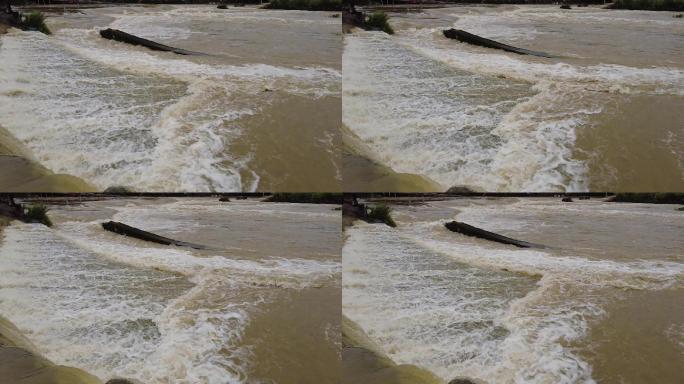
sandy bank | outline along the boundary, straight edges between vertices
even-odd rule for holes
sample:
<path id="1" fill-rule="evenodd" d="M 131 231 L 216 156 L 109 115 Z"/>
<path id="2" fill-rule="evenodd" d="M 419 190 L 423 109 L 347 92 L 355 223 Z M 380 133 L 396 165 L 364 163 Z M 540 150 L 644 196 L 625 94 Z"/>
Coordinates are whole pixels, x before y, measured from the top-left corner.
<path id="1" fill-rule="evenodd" d="M 373 158 L 369 151 L 357 136 L 346 127 L 342 125 L 342 131 L 343 152 L 342 156 L 343 168 L 343 190 L 349 192 L 442 192 L 446 189 L 426 177 L 420 175 L 407 173 L 398 173 Z"/>
<path id="2" fill-rule="evenodd" d="M 93 192 L 97 189 L 77 177 L 65 174 L 55 174 L 32 159 L 27 148 L 0 125 L 0 167 L 3 171 L 0 175 L 0 191 L 5 192 Z"/>
<path id="3" fill-rule="evenodd" d="M 412 365 L 398 365 L 387 356 L 378 345 L 373 342 L 358 325 L 343 315 L 342 320 L 342 383 L 385 384 L 440 384 L 444 382 L 428 371 Z"/>

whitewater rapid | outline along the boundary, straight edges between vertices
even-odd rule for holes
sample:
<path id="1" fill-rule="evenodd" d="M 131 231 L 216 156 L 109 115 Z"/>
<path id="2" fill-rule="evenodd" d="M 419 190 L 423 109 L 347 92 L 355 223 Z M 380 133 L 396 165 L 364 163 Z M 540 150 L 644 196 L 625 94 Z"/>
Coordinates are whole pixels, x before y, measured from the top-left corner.
<path id="1" fill-rule="evenodd" d="M 51 36 L 14 30 L 3 37 L 0 47 L 0 123 L 27 146 L 37 161 L 56 173 L 66 173 L 80 177 L 101 190 L 114 185 L 122 185 L 145 191 L 253 191 L 258 187 L 261 177 L 250 163 L 253 159 L 251 153 L 236 153 L 229 148 L 245 133 L 245 119 L 257 115 L 274 100 L 265 90 L 277 90 L 279 95 L 292 95 L 315 99 L 338 94 L 341 75 L 337 69 L 319 65 L 281 65 L 259 62 L 260 58 L 231 57 L 225 53 L 198 58 L 182 58 L 176 55 L 154 53 L 144 49 L 102 39 L 98 34 L 101 27 L 124 28 L 129 32 L 161 41 L 179 41 L 209 49 L 220 25 L 249 18 L 250 22 L 281 23 L 287 19 L 302 20 L 297 13 L 276 21 L 270 12 L 217 13 L 215 9 L 174 7 L 149 10 L 133 8 L 88 11 L 109 19 L 108 24 L 94 27 L 66 23 Z M 304 20 L 317 26 L 326 26 L 316 20 Z"/>
<path id="2" fill-rule="evenodd" d="M 15 223 L 4 229 L 4 238 L 0 247 L 0 312 L 16 324 L 47 358 L 56 363 L 82 368 L 106 380 L 113 377 L 131 377 L 147 383 L 249 383 L 248 373 L 255 363 L 250 346 L 241 342 L 244 332 L 251 319 L 283 290 L 297 291 L 308 287 L 329 285 L 340 272 L 339 262 L 294 257 L 290 255 L 264 255 L 247 258 L 237 249 L 216 249 L 207 253 L 199 253 L 181 248 L 157 246 L 104 231 L 99 220 L 92 221 L 74 216 L 50 228 L 37 224 Z M 165 204 L 106 206 L 115 212 L 111 218 L 136 224 L 134 217 L 147 223 L 145 228 L 169 234 L 188 229 L 199 230 L 197 212 L 203 209 L 216 212 L 207 201 L 186 201 Z"/>
<path id="3" fill-rule="evenodd" d="M 589 10 L 570 15 L 553 7 L 488 8 L 462 7 L 429 10 L 424 14 L 395 15 L 396 34 L 391 36 L 380 32 L 359 31 L 345 37 L 343 95 L 343 121 L 381 161 L 398 171 L 428 176 L 446 189 L 457 184 L 488 191 L 513 191 L 588 190 L 591 178 L 589 161 L 594 154 L 583 154 L 577 146 L 579 132 L 600 128 L 602 115 L 615 113 L 616 107 L 636 96 L 679 98 L 684 97 L 684 68 L 677 58 L 676 36 L 681 27 L 674 21 L 647 12 L 631 17 L 623 12 Z M 511 54 L 452 41 L 442 36 L 442 30 L 453 27 L 523 47 L 549 51 L 558 58 L 549 60 Z M 645 47 L 647 55 L 621 37 L 616 44 L 611 37 L 622 35 L 660 43 Z M 602 49 L 601 53 L 587 49 L 593 44 Z M 673 132 L 676 141 L 681 141 L 681 132 Z"/>
<path id="4" fill-rule="evenodd" d="M 684 281 L 684 265 L 672 237 L 659 239 L 660 248 L 652 255 L 638 256 L 644 247 L 637 247 L 623 260 L 599 249 L 588 248 L 580 242 L 573 248 L 556 249 L 554 244 L 546 251 L 518 249 L 456 234 L 444 228 L 444 220 L 427 220 L 412 216 L 412 208 L 400 208 L 395 229 L 382 225 L 358 223 L 347 229 L 348 236 L 343 249 L 343 312 L 363 328 L 398 363 L 414 364 L 429 369 L 447 382 L 457 376 L 475 377 L 493 383 L 595 383 L 591 363 L 577 349 L 600 340 L 587 339 L 590 327 L 607 316 L 605 306 L 623 298 L 624 292 L 632 290 L 656 291 L 682 288 Z M 543 231 L 551 231 L 562 222 L 560 211 L 587 212 L 586 221 L 609 220 L 611 215 L 628 216 L 635 220 L 661 219 L 673 220 L 678 213 L 637 207 L 622 208 L 608 205 L 593 207 L 563 207 L 557 203 L 524 201 L 504 205 L 479 203 L 459 204 L 456 219 L 491 230 L 528 239 L 538 225 L 545 226 Z M 675 343 L 678 339 L 677 325 L 663 330 Z M 599 234 L 595 243 L 622 242 L 624 237 L 607 240 Z M 626 228 L 618 225 L 612 232 L 622 233 Z M 546 214 L 555 216 L 556 220 L 544 219 Z M 563 232 L 571 232 L 566 223 Z M 525 216 L 542 221 L 525 220 Z M 563 238 L 561 233 L 550 238 Z M 672 318 L 675 324 L 682 319 Z M 668 226 L 660 221 L 661 228 Z"/>

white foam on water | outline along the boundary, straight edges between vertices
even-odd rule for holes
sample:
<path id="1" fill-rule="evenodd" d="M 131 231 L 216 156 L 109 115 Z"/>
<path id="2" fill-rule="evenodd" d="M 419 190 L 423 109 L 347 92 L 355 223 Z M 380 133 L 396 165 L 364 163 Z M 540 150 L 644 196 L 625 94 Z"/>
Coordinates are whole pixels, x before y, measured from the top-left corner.
<path id="1" fill-rule="evenodd" d="M 189 223 L 184 220 L 180 222 L 169 220 L 169 216 L 181 212 L 191 213 L 192 217 L 201 217 L 206 214 L 242 217 L 268 217 L 295 218 L 299 220 L 312 220 L 320 223 L 324 218 L 328 222 L 337 222 L 340 218 L 340 212 L 331 209 L 336 205 L 326 204 L 272 203 L 260 203 L 248 200 L 244 201 L 234 200 L 227 204 L 216 199 L 200 199 L 184 198 L 171 203 L 153 206 L 129 204 L 124 207 L 117 207 L 117 213 L 112 216 L 112 220 L 124 222 L 134 226 L 144 226 L 153 230 L 183 230 Z M 189 225 L 201 225 L 194 222 Z"/>
<path id="2" fill-rule="evenodd" d="M 51 229 L 36 224 L 14 224 L 4 230 L 4 241 L 0 247 L 0 312 L 20 327 L 48 358 L 58 363 L 83 368 L 106 380 L 114 376 L 132 377 L 147 383 L 246 383 L 252 356 L 249 346 L 241 344 L 242 334 L 254 310 L 271 299 L 274 287 L 294 289 L 324 285 L 340 273 L 340 263 L 272 257 L 259 260 L 243 260 L 217 256 L 199 257 L 187 249 L 157 246 L 103 231 L 99 222 L 68 221 L 59 223 Z M 135 206 L 114 207 L 122 211 L 135 210 Z"/>
<path id="3" fill-rule="evenodd" d="M 206 271 L 220 271 L 233 277 L 238 276 L 251 284 L 268 284 L 292 288 L 300 288 L 319 284 L 338 273 L 340 263 L 299 259 L 290 259 L 276 256 L 260 261 L 232 259 L 221 256 L 197 257 L 190 251 L 165 247 L 157 248 L 141 247 L 141 242 L 122 240 L 120 236 L 102 230 L 100 221 L 84 223 L 71 222 L 60 225 L 56 235 L 75 244 L 80 248 L 86 249 L 112 261 L 140 268 L 153 268 L 164 271 L 190 276 Z"/>
<path id="4" fill-rule="evenodd" d="M 289 93 L 319 97 L 338 93 L 341 73 L 335 69 L 324 67 L 283 67 L 260 63 L 237 65 L 213 64 L 192 61 L 171 53 L 155 54 L 141 48 L 132 47 L 111 41 L 103 41 L 99 34 L 99 27 L 88 30 L 78 29 L 61 29 L 57 37 L 61 37 L 56 43 L 80 56 L 104 66 L 135 73 L 160 75 L 174 78 L 191 84 L 198 80 L 210 80 L 227 89 L 256 94 L 262 92 L 266 85 Z"/>
<path id="5" fill-rule="evenodd" d="M 243 133 L 242 119 L 256 113 L 271 100 L 263 94 L 265 88 L 313 98 L 339 94 L 341 74 L 337 70 L 320 67 L 281 67 L 265 64 L 225 65 L 196 62 L 169 54 L 154 54 L 140 48 L 101 39 L 98 27 L 89 30 L 62 28 L 49 38 L 40 34 L 16 31 L 4 36 L 0 56 L 4 64 L 0 71 L 0 123 L 27 145 L 37 160 L 55 172 L 79 176 L 101 190 L 113 185 L 126 185 L 140 190 L 189 191 L 254 191 L 258 186 L 261 177 L 250 168 L 251 155 L 233 156 L 226 148 Z M 145 30 L 145 36 L 182 39 L 184 32 L 167 26 L 152 27 L 133 11 L 117 16 L 114 22 L 132 28 L 136 25 Z M 178 25 L 183 25 L 184 9 L 172 9 L 166 18 L 175 20 Z"/>
<path id="6" fill-rule="evenodd" d="M 584 66 L 573 65 L 565 62 L 550 63 L 534 62 L 502 53 L 482 52 L 483 48 L 474 48 L 465 44 L 442 45 L 435 39 L 427 42 L 414 38 L 428 33 L 434 37 L 441 33 L 441 29 L 428 29 L 424 31 L 418 31 L 400 41 L 416 51 L 434 60 L 439 61 L 459 69 L 492 76 L 502 76 L 532 83 L 555 82 L 563 86 L 580 86 L 575 91 L 587 91 L 609 93 L 630 93 L 663 94 L 680 96 L 684 95 L 682 88 L 684 81 L 684 71 L 676 68 L 663 67 L 639 68 L 616 64 L 603 64 Z"/>
<path id="7" fill-rule="evenodd" d="M 345 37 L 343 117 L 345 124 L 378 154 L 378 159 L 398 171 L 426 175 L 446 188 L 455 185 L 465 185 L 490 191 L 586 190 L 589 184 L 587 164 L 575 158 L 574 152 L 578 128 L 588 129 L 595 123 L 596 116 L 630 95 L 664 95 L 672 97 L 684 96 L 684 70 L 658 62 L 658 66 L 640 67 L 609 63 L 589 65 L 574 64 L 569 60 L 542 60 L 446 40 L 442 34 L 442 28 L 418 28 L 400 29 L 393 37 L 380 32 L 358 32 Z M 453 26 L 492 38 L 529 42 L 550 31 L 540 29 L 546 14 L 535 7 L 512 10 L 461 10 Z M 551 14 L 562 14 L 555 8 Z"/>
<path id="8" fill-rule="evenodd" d="M 684 323 L 678 323 L 680 324 L 672 323 L 665 331 L 665 336 L 670 340 L 676 345 L 678 346 L 682 354 L 684 354 Z"/>
<path id="9" fill-rule="evenodd" d="M 231 23 L 250 22 L 263 22 L 287 24 L 339 25 L 340 21 L 329 17 L 329 13 L 292 10 L 274 10 L 256 9 L 249 7 L 221 10 L 211 5 L 191 6 L 186 5 L 149 8 L 132 6 L 128 7 L 120 14 L 108 14 L 116 18 L 110 27 L 130 31 L 134 34 L 141 33 L 149 33 L 155 30 L 161 32 L 157 37 L 162 38 L 183 38 L 193 33 L 185 28 L 171 29 L 156 29 L 159 24 L 176 24 L 179 18 L 209 22 L 224 22 Z M 144 26 L 150 24 L 149 29 Z"/>
<path id="10" fill-rule="evenodd" d="M 347 37 L 343 59 L 344 73 L 343 121 L 377 154 L 379 159 L 398 171 L 426 175 L 444 186 L 467 185 L 489 190 L 569 190 L 586 189 L 586 165 L 572 158 L 576 127 L 586 121 L 587 117 L 600 111 L 587 100 L 585 109 L 576 109 L 577 95 L 564 93 L 552 84 L 532 88 L 526 82 L 515 82 L 453 69 L 436 61 L 428 59 L 381 33 L 365 33 Z"/>
<path id="11" fill-rule="evenodd" d="M 547 252 L 492 245 L 486 242 L 452 233 L 445 229 L 442 222 L 400 223 L 394 230 L 382 225 L 358 224 L 349 229 L 343 252 L 343 310 L 385 348 L 397 362 L 416 364 L 431 370 L 447 381 L 458 375 L 477 377 L 491 383 L 592 383 L 591 366 L 568 347 L 571 342 L 581 340 L 587 333 L 589 321 L 603 316 L 601 288 L 633 289 L 662 289 L 681 284 L 684 277 L 684 264 L 664 261 L 617 262 L 608 260 L 592 260 L 581 256 L 563 257 Z"/>
<path id="12" fill-rule="evenodd" d="M 256 185 L 243 185 L 239 171 L 246 167 L 246 159 L 234 159 L 224 150 L 230 140 L 240 133 L 238 121 L 241 117 L 252 114 L 254 110 L 238 106 L 226 108 L 223 102 L 229 97 L 224 89 L 199 82 L 188 88 L 184 83 L 155 75 L 137 76 L 104 68 L 56 47 L 45 38 L 27 33 L 17 33 L 3 38 L 2 56 L 10 62 L 0 72 L 0 87 L 23 89 L 24 93 L 18 96 L 2 96 L 0 122 L 29 147 L 39 162 L 56 172 L 74 174 L 103 189 L 112 185 L 126 185 L 145 190 L 229 190 L 254 189 Z"/>

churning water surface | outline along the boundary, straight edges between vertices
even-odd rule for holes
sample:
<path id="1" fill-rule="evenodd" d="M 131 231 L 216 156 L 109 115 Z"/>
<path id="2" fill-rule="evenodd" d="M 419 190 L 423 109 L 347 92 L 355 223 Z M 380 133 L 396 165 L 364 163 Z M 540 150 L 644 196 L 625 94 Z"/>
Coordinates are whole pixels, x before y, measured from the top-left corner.
<path id="1" fill-rule="evenodd" d="M 501 6 L 485 7 L 461 6 L 390 14 L 396 35 L 360 31 L 344 36 L 343 122 L 368 146 L 378 159 L 398 171 L 426 175 L 446 188 L 459 184 L 489 191 L 590 190 L 680 190 L 684 182 L 684 116 L 680 107 L 684 101 L 684 49 L 680 43 L 684 25 L 668 13 L 608 10 L 587 8 L 566 12 L 555 6 Z M 557 57 L 550 59 L 526 56 L 470 45 L 443 37 L 442 30 L 452 27 L 521 47 L 549 52 Z M 656 176 L 648 171 L 656 166 L 660 171 Z"/>
<path id="2" fill-rule="evenodd" d="M 337 170 L 337 128 L 339 121 L 340 72 L 339 21 L 322 12 L 269 11 L 252 8 L 223 10 L 208 5 L 94 8 L 46 19 L 54 31 L 52 36 L 14 30 L 0 39 L 0 124 L 26 145 L 36 160 L 54 172 L 76 175 L 100 190 L 118 184 L 145 191 L 185 191 L 278 189 L 339 190 Z M 149 39 L 209 55 L 186 56 L 156 52 L 99 37 L 99 29 L 115 28 Z M 295 176 L 302 159 L 317 158 L 320 170 L 307 181 L 298 180 Z M 277 147 L 272 136 L 293 138 L 299 144 L 297 153 Z M 283 120 L 280 111 L 286 107 L 309 118 L 308 125 L 297 119 Z M 282 170 L 282 163 L 294 168 Z"/>
<path id="3" fill-rule="evenodd" d="M 671 206 L 585 202 L 565 204 L 550 199 L 496 200 L 465 199 L 431 203 L 427 206 L 395 206 L 396 230 L 380 224 L 356 224 L 349 229 L 343 250 L 343 312 L 361 326 L 398 363 L 414 364 L 428 369 L 447 381 L 463 375 L 498 383 L 639 383 L 643 380 L 674 384 L 681 380 L 680 363 L 684 357 L 681 341 L 684 315 L 678 304 L 684 296 L 684 263 L 681 214 Z M 442 224 L 453 218 L 485 229 L 550 246 L 542 250 L 527 250 L 488 242 L 448 231 Z"/>

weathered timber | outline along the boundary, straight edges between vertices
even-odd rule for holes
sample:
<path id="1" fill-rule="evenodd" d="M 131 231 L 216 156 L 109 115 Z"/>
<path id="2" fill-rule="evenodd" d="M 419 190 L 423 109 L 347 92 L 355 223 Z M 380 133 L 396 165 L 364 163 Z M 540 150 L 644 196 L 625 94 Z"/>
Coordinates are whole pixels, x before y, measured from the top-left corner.
<path id="1" fill-rule="evenodd" d="M 206 249 L 207 247 L 197 244 L 175 240 L 152 233 L 118 222 L 109 221 L 102 223 L 102 226 L 105 230 L 146 241 L 152 242 L 165 245 L 171 245 L 187 247 L 198 249 Z"/>
<path id="2" fill-rule="evenodd" d="M 100 31 L 100 34 L 103 38 L 123 42 L 134 45 L 141 45 L 153 50 L 171 52 L 182 55 L 204 55 L 204 53 L 191 51 L 173 47 L 158 43 L 150 40 L 135 36 L 119 30 L 108 28 Z"/>
<path id="3" fill-rule="evenodd" d="M 519 54 L 527 55 L 531 55 L 548 58 L 552 58 L 553 56 L 547 53 L 539 51 L 534 51 L 516 47 L 498 42 L 493 40 L 478 36 L 465 31 L 451 28 L 443 31 L 444 36 L 451 39 L 454 39 L 471 44 L 491 48 L 498 49 Z"/>
<path id="4" fill-rule="evenodd" d="M 500 243 L 512 245 L 523 248 L 546 248 L 545 246 L 524 241 L 518 240 L 501 235 L 475 227 L 465 223 L 456 221 L 445 223 L 445 227 L 451 231 L 463 234 L 463 235 L 481 238 L 483 239 Z"/>

